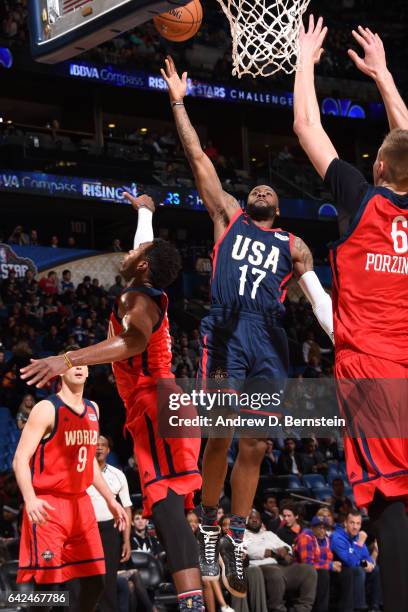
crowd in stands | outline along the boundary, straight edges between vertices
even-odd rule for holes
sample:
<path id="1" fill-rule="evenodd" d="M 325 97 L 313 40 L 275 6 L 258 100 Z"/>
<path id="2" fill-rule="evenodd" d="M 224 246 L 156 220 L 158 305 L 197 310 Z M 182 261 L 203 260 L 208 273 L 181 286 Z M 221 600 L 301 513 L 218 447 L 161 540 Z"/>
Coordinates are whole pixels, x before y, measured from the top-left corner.
<path id="1" fill-rule="evenodd" d="M 104 178 L 104 164 L 110 165 L 108 178 L 119 178 L 127 168 L 128 180 L 133 180 L 134 164 L 138 162 L 138 180 L 145 185 L 182 189 L 194 189 L 194 181 L 174 127 L 155 131 L 141 127 L 132 131 L 118 127 L 106 129 L 103 147 L 96 147 L 93 139 L 59 128 L 54 130 L 50 123 L 45 126 L 29 126 L 0 122 L 0 154 L 6 167 L 17 168 L 23 159 L 30 161 L 40 152 L 44 157 L 43 164 L 54 164 L 63 158 L 68 166 L 71 160 L 81 160 L 81 172 L 86 175 L 94 172 L 95 160 L 100 164 L 98 178 Z M 305 160 L 297 147 L 290 148 L 286 145 L 282 149 L 277 145 L 270 145 L 258 151 L 259 156 L 250 160 L 248 170 L 242 169 L 242 162 L 234 155 L 227 155 L 218 144 L 209 139 L 202 142 L 206 153 L 211 157 L 224 188 L 238 197 L 244 197 L 254 182 L 273 182 L 282 197 L 314 197 L 320 199 L 327 196 L 322 182 L 312 168 Z M 35 244 L 35 238 L 23 236 L 17 237 L 20 244 Z M 66 166 L 57 163 L 53 169 L 58 174 L 68 174 Z M 10 146 L 15 151 L 10 157 Z M 223 143 L 221 134 L 218 143 Z M 50 246 L 58 246 L 56 241 Z M 59 246 L 74 246 L 73 244 Z"/>
<path id="2" fill-rule="evenodd" d="M 17 225 L 13 230 L 6 241 L 9 245 L 38 247 L 39 246 L 47 246 L 53 248 L 76 248 L 76 242 L 74 236 L 68 236 L 65 242 L 61 244 L 60 238 L 56 235 L 52 235 L 47 242 L 43 242 L 40 238 L 37 229 L 31 229 L 28 234 L 24 230 L 23 226 Z M 0 236 L 0 241 L 4 240 L 4 236 Z M 116 250 L 122 250 L 120 247 Z"/>
<path id="3" fill-rule="evenodd" d="M 365 531 L 360 526 L 369 519 L 355 512 L 352 493 L 345 474 L 343 449 L 339 438 L 303 439 L 293 431 L 268 441 L 254 509 L 248 520 L 247 534 L 250 587 L 247 600 L 230 600 L 220 587 L 206 587 L 207 610 L 234 610 L 256 612 L 282 609 L 285 598 L 304 598 L 304 610 L 311 610 L 315 600 L 315 612 L 331 611 L 327 598 L 339 598 L 347 606 L 354 597 L 354 609 L 365 609 L 367 601 L 373 610 L 379 610 L 380 597 L 375 542 Z M 2 512 L 0 524 L 0 558 L 4 562 L 17 556 L 22 500 L 11 469 L 11 461 L 21 432 L 35 402 L 51 392 L 51 386 L 40 392 L 29 387 L 20 379 L 19 370 L 33 357 L 58 353 L 67 344 L 86 346 L 105 338 L 112 303 L 123 289 L 122 279 L 118 275 L 110 287 L 102 287 L 97 278 L 86 277 L 75 287 L 72 281 L 70 269 L 66 269 L 60 277 L 52 270 L 38 280 L 30 271 L 21 279 L 12 271 L 0 284 L 0 374 L 0 427 L 4 433 L 0 446 L 0 489 Z M 108 366 L 92 367 L 87 394 L 101 406 L 101 425 L 108 423 L 115 440 L 107 461 L 124 470 L 134 506 L 131 549 L 152 554 L 162 569 L 161 581 L 169 580 L 165 567 L 164 554 L 154 535 L 154 525 L 142 518 L 140 513 L 141 493 L 137 464 L 131 454 L 131 447 L 122 440 L 123 409 L 114 388 L 114 381 Z M 300 377 L 331 377 L 332 355 L 315 325 L 310 307 L 303 298 L 296 302 L 288 302 L 285 324 L 291 342 L 293 375 Z M 173 370 L 179 379 L 195 377 L 199 356 L 199 332 L 197 326 L 191 326 L 188 332 L 172 320 Z M 138 559 L 134 558 L 118 575 L 118 592 L 124 589 L 128 595 L 119 597 L 118 611 L 125 611 L 120 602 L 151 601 L 151 610 L 161 610 L 156 604 L 157 586 L 151 585 L 144 574 L 136 571 Z M 220 525 L 227 530 L 230 507 L 229 475 L 220 502 Z M 236 458 L 238 443 L 235 438 L 229 451 L 229 473 Z M 196 260 L 197 269 L 207 272 L 201 279 L 208 283 L 208 272 L 204 256 Z M 195 515 L 188 515 L 193 530 L 200 519 Z M 296 503 L 303 497 L 309 500 Z"/>

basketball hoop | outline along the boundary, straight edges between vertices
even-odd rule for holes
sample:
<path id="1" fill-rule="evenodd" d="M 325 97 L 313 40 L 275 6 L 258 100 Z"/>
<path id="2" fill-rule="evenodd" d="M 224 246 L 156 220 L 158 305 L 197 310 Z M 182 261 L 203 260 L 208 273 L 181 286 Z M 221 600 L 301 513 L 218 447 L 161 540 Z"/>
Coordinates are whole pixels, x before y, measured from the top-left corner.
<path id="1" fill-rule="evenodd" d="M 246 74 L 257 76 L 270 76 L 281 70 L 288 74 L 297 70 L 299 55 L 298 37 L 303 15 L 309 4 L 310 0 L 218 0 L 229 21 L 232 39 L 232 51 L 233 69 L 232 74 L 240 78 Z"/>

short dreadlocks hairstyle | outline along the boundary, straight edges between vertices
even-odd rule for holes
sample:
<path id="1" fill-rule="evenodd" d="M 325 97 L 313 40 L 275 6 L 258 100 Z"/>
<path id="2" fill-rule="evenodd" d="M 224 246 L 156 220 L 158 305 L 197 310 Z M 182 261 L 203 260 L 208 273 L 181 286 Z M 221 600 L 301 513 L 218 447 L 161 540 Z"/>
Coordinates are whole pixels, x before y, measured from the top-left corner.
<path id="1" fill-rule="evenodd" d="M 155 288 L 159 288 L 164 289 L 174 282 L 178 275 L 182 266 L 181 261 L 181 257 L 176 247 L 169 242 L 159 238 L 153 240 L 152 244 L 145 252 L 146 259 L 149 265 L 150 280 Z"/>

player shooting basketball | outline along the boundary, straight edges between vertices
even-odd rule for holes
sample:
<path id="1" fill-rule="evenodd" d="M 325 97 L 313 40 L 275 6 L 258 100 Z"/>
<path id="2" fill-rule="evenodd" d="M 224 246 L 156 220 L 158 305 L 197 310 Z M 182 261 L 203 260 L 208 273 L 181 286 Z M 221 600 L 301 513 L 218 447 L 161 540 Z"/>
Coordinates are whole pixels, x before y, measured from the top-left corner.
<path id="1" fill-rule="evenodd" d="M 201 360 L 199 378 L 203 380 L 220 376 L 242 382 L 247 379 L 270 380 L 282 380 L 288 377 L 288 341 L 281 320 L 285 310 L 283 305 L 287 284 L 294 273 L 303 290 L 311 302 L 317 318 L 327 333 L 332 336 L 332 309 L 330 297 L 326 294 L 313 270 L 313 259 L 310 250 L 300 238 L 280 229 L 272 229 L 279 215 L 279 199 L 273 188 L 263 185 L 255 187 L 248 196 L 246 211 L 242 210 L 237 200 L 224 191 L 213 164 L 204 152 L 184 106 L 184 101 L 187 91 L 187 72 L 179 78 L 172 58 L 168 57 L 162 75 L 167 83 L 176 126 L 186 155 L 194 175 L 198 191 L 214 223 L 214 247 L 210 314 L 203 319 L 201 326 Z M 217 580 L 219 575 L 218 556 L 219 551 L 225 586 L 236 596 L 243 597 L 246 591 L 246 579 L 243 564 L 243 538 L 246 518 L 250 512 L 258 483 L 260 466 L 265 453 L 266 443 L 264 439 L 242 437 L 239 441 L 239 453 L 231 473 L 232 503 L 230 534 L 221 539 L 217 522 L 217 506 L 227 471 L 227 452 L 231 441 L 230 437 L 208 439 L 203 460 L 202 514 L 203 522 L 198 532 L 201 570 L 204 580 Z"/>
<path id="2" fill-rule="evenodd" d="M 106 501 L 121 531 L 127 523 L 125 511 L 112 495 L 103 478 L 95 457 L 99 428 L 99 409 L 95 403 L 83 398 L 83 392 L 88 374 L 88 367 L 78 366 L 70 369 L 61 375 L 62 386 L 60 392 L 41 401 L 35 405 L 24 428 L 13 463 L 17 481 L 25 502 L 17 582 L 26 582 L 34 579 L 36 588 L 48 591 L 65 582 L 78 578 L 80 585 L 78 608 L 71 603 L 71 609 L 80 612 L 92 612 L 103 589 L 105 570 L 104 554 L 94 511 L 86 490 L 92 483 Z"/>
<path id="3" fill-rule="evenodd" d="M 174 379 L 171 369 L 172 354 L 167 313 L 168 298 L 163 290 L 176 279 L 182 264 L 177 248 L 165 241 L 153 238 L 152 218 L 155 207 L 151 197 L 143 196 L 136 199 L 126 193 L 128 199 L 139 214 L 138 225 L 133 248 L 124 259 L 121 272 L 128 284 L 114 306 L 110 321 L 108 339 L 95 345 L 61 356 L 37 360 L 22 370 L 22 377 L 41 387 L 54 376 L 80 365 L 91 364 L 112 363 L 118 390 L 126 407 L 126 426 L 133 438 L 142 482 L 144 516 L 152 516 L 159 537 L 166 551 L 168 564 L 177 589 L 180 611 L 203 612 L 203 603 L 200 572 L 198 568 L 197 542 L 185 518 L 184 507 L 193 508 L 192 497 L 194 491 L 200 488 L 201 478 L 197 465 L 200 443 L 200 438 L 181 438 L 163 439 L 158 432 L 158 401 L 157 383 L 159 379 Z"/>
<path id="4" fill-rule="evenodd" d="M 369 506 L 369 514 L 375 525 L 378 540 L 385 612 L 406 612 L 408 608 L 408 520 L 405 512 L 408 499 L 408 440 L 398 434 L 406 420 L 407 393 L 399 390 L 408 377 L 408 337 L 406 325 L 408 298 L 408 111 L 388 70 L 382 41 L 378 35 L 361 26 L 352 34 L 365 53 L 363 58 L 350 49 L 348 54 L 359 70 L 374 79 L 383 99 L 391 130 L 382 143 L 373 167 L 374 185 L 369 185 L 360 171 L 338 158 L 336 149 L 322 126 L 314 83 L 314 67 L 321 57 L 323 42 L 327 32 L 320 17 L 316 25 L 311 15 L 307 32 L 302 28 L 300 35 L 302 69 L 295 74 L 294 129 L 305 152 L 332 194 L 339 209 L 353 218 L 349 229 L 331 249 L 334 295 L 334 320 L 336 351 L 335 375 L 338 379 L 339 399 L 346 414 L 350 407 L 343 392 L 346 380 L 372 379 L 372 391 L 359 398 L 357 423 L 373 419 L 394 422 L 394 433 L 389 437 L 372 437 L 361 427 L 345 439 L 345 445 L 348 477 L 352 485 L 358 506 Z M 384 393 L 385 385 L 376 379 L 394 380 L 391 396 Z"/>

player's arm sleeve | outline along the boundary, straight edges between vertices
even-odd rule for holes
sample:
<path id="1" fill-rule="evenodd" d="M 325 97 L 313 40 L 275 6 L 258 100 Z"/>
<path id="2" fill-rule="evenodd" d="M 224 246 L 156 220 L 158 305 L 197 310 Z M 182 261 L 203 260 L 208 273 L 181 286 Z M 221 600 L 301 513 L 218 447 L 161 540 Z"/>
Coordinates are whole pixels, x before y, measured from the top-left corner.
<path id="1" fill-rule="evenodd" d="M 123 507 L 126 508 L 133 506 L 130 497 L 128 485 L 125 475 L 122 472 L 119 477 L 121 483 L 121 487 L 118 493 L 119 498 Z"/>
<path id="2" fill-rule="evenodd" d="M 153 212 L 145 207 L 141 207 L 138 211 L 138 223 L 136 232 L 134 238 L 134 244 L 133 248 L 136 249 L 140 244 L 153 241 L 154 237 L 152 221 L 153 217 Z"/>
<path id="3" fill-rule="evenodd" d="M 314 313 L 321 326 L 334 343 L 333 321 L 332 302 L 330 295 L 325 291 L 318 278 L 315 272 L 312 270 L 303 274 L 298 281 L 300 287 L 311 304 Z"/>
<path id="4" fill-rule="evenodd" d="M 339 215 L 347 215 L 350 220 L 357 212 L 365 195 L 369 189 L 369 185 L 364 176 L 359 170 L 350 164 L 342 160 L 336 158 L 331 163 L 325 175 L 324 182 L 325 186 L 331 194 L 339 210 Z"/>

